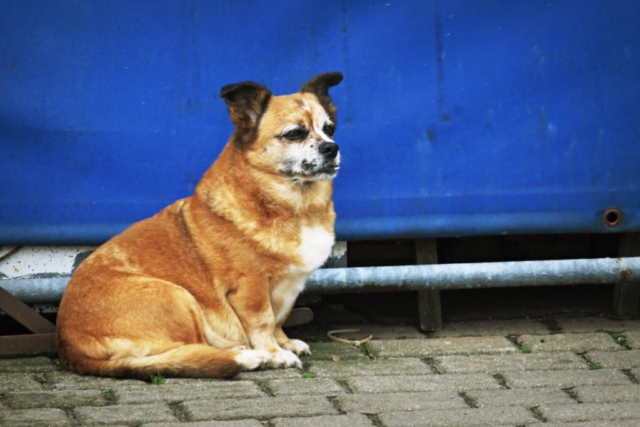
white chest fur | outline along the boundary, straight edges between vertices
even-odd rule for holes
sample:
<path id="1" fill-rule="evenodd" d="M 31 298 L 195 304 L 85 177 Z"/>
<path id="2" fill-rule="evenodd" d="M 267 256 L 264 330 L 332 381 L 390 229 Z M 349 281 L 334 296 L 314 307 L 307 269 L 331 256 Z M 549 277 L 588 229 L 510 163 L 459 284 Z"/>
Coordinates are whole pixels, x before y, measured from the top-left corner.
<path id="1" fill-rule="evenodd" d="M 330 254 L 335 240 L 334 235 L 321 226 L 315 226 L 311 227 L 303 226 L 301 232 L 301 242 L 298 249 L 298 253 L 300 260 L 299 268 L 303 271 L 310 272 L 320 267 L 326 261 Z"/>
<path id="2" fill-rule="evenodd" d="M 291 266 L 288 273 L 283 278 L 279 284 L 275 286 L 272 292 L 272 302 L 274 306 L 277 325 L 281 323 L 291 308 L 299 294 L 303 289 L 306 281 L 310 273 L 321 266 L 329 256 L 334 243 L 334 235 L 318 225 L 313 227 L 303 227 L 301 231 L 301 242 L 298 248 L 297 253 L 299 261 Z"/>

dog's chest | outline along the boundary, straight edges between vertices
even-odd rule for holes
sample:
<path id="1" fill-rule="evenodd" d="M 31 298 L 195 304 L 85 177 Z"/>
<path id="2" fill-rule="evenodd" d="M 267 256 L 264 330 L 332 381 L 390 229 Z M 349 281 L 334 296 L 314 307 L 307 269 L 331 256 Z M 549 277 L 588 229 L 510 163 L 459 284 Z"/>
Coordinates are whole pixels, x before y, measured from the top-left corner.
<path id="1" fill-rule="evenodd" d="M 297 249 L 297 254 L 299 261 L 298 268 L 303 271 L 309 273 L 318 268 L 326 261 L 330 254 L 334 243 L 334 235 L 321 226 L 303 226 L 300 235 L 300 243 Z"/>
<path id="2" fill-rule="evenodd" d="M 300 236 L 300 243 L 297 248 L 294 257 L 297 261 L 290 265 L 286 273 L 281 277 L 279 281 L 274 287 L 272 291 L 272 302 L 277 323 L 280 324 L 288 313 L 300 292 L 303 290 L 305 283 L 310 273 L 321 266 L 329 256 L 334 243 L 334 235 L 318 225 L 313 227 L 303 227 Z"/>

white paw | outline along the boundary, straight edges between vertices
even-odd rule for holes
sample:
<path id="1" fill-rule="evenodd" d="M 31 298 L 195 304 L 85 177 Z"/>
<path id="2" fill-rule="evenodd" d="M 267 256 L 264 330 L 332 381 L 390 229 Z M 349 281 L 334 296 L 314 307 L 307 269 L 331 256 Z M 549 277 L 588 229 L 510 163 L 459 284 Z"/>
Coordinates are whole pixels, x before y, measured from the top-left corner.
<path id="1" fill-rule="evenodd" d="M 237 345 L 230 348 L 229 349 L 229 350 L 236 351 L 249 350 L 250 348 L 249 346 L 245 345 Z"/>
<path id="2" fill-rule="evenodd" d="M 272 360 L 272 356 L 269 352 L 261 350 L 241 350 L 239 354 L 236 356 L 235 360 L 238 364 L 242 366 L 244 370 L 253 370 L 262 366 L 269 364 Z"/>
<path id="3" fill-rule="evenodd" d="M 304 342 L 296 339 L 292 339 L 283 345 L 283 349 L 289 350 L 299 356 L 304 355 L 311 355 L 310 347 Z"/>
<path id="4" fill-rule="evenodd" d="M 300 360 L 292 351 L 288 350 L 279 350 L 272 354 L 272 358 L 269 364 L 270 367 L 276 368 L 280 368 L 297 367 L 298 369 L 302 369 L 302 364 Z"/>

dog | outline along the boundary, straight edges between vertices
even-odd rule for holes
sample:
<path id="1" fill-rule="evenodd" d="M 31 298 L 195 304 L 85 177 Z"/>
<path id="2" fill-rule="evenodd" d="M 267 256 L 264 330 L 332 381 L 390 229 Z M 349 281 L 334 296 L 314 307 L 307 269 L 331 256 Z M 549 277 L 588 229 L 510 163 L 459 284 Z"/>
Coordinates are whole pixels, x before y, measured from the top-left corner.
<path id="1" fill-rule="evenodd" d="M 298 356 L 310 353 L 308 344 L 288 337 L 281 328 L 311 272 L 320 267 L 329 256 L 335 240 L 334 228 L 335 214 L 332 198 L 333 180 L 340 167 L 340 152 L 334 138 L 337 111 L 327 90 L 344 78 L 338 71 L 317 75 L 305 83 L 297 94 L 274 96 L 267 87 L 250 81 L 222 87 L 221 94 L 235 128 L 222 153 L 204 175 L 191 196 L 175 202 L 150 218 L 140 221 L 102 245 L 77 268 L 62 296 L 57 323 L 57 342 L 60 359 L 68 370 L 85 375 L 148 379 L 157 373 L 164 376 L 230 378 L 242 371 L 266 367 L 303 367 Z"/>

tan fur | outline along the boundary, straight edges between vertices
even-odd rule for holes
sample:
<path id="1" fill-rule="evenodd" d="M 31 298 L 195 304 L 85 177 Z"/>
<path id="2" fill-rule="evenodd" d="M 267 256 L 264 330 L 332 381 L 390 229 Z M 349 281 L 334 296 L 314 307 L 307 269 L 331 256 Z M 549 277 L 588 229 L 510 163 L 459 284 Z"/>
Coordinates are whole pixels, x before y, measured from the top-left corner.
<path id="1" fill-rule="evenodd" d="M 314 148 L 328 137 L 317 130 L 319 120 L 335 120 L 335 110 L 325 90 L 341 80 L 332 73 L 315 77 L 303 87 L 303 92 L 286 96 L 272 97 L 266 88 L 250 83 L 222 88 L 236 130 L 218 159 L 205 174 L 192 196 L 175 202 L 154 216 L 135 224 L 96 250 L 77 270 L 64 293 L 58 316 L 58 349 L 63 364 L 73 372 L 103 376 L 148 378 L 157 373 L 174 376 L 231 377 L 244 369 L 252 369 L 264 364 L 273 367 L 300 365 L 296 355 L 308 352 L 307 344 L 287 338 L 281 327 L 302 284 L 309 274 L 323 262 L 333 241 L 335 215 L 331 198 L 333 180 L 283 174 L 278 168 L 292 143 L 283 139 L 280 134 L 287 125 L 302 124 L 310 130 L 308 137 L 299 143 Z"/>

